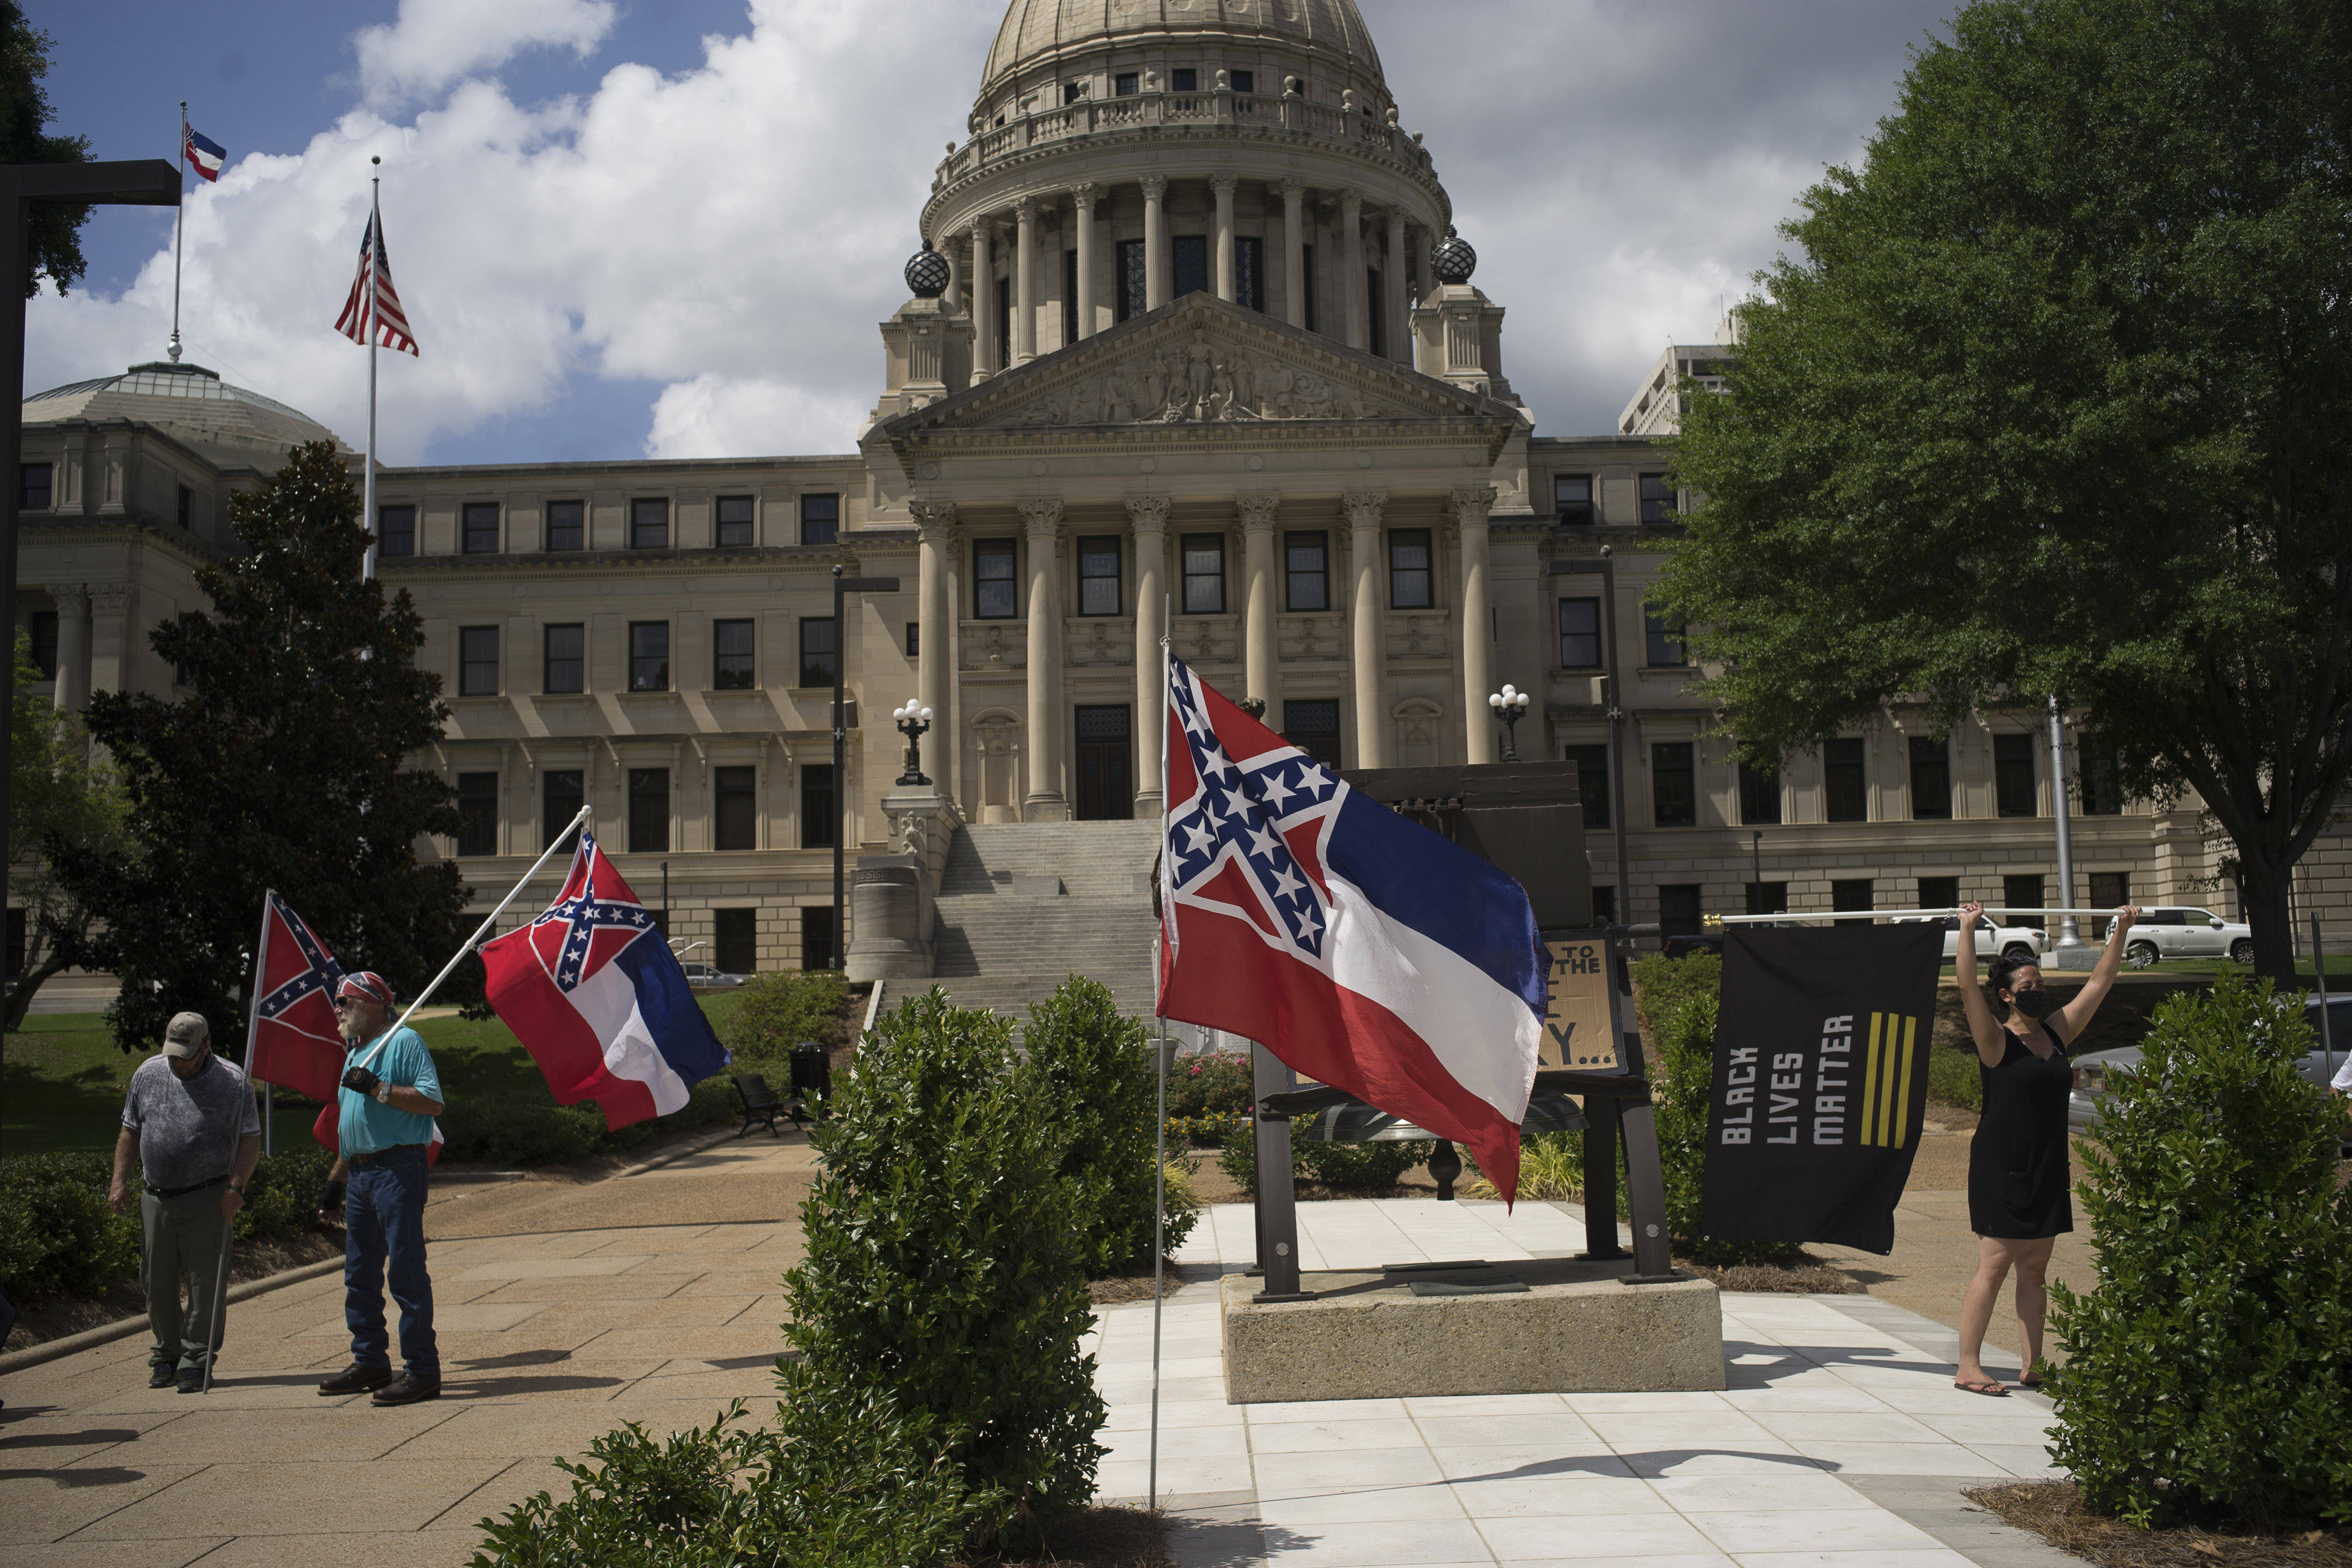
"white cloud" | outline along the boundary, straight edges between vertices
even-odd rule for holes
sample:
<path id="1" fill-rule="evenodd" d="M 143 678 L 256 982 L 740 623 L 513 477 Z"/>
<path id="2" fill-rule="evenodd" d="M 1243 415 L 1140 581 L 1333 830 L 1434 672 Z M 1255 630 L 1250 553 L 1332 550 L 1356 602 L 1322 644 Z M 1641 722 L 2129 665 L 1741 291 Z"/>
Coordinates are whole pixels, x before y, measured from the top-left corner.
<path id="1" fill-rule="evenodd" d="M 466 77 L 499 67 L 521 49 L 537 47 L 568 47 L 584 59 L 613 28 L 617 9 L 611 0 L 401 0 L 395 22 L 362 28 L 354 38 L 362 85 L 371 102 L 386 103 L 428 96 Z"/>
<path id="2" fill-rule="evenodd" d="M 845 448 L 846 442 L 836 433 L 854 428 L 866 410 L 854 395 L 819 394 L 781 379 L 705 374 L 667 386 L 655 402 L 645 455 L 654 458 L 702 458 L 730 457 L 811 455 Z M 831 438 L 820 447 L 794 443 L 800 432 L 822 432 Z"/>

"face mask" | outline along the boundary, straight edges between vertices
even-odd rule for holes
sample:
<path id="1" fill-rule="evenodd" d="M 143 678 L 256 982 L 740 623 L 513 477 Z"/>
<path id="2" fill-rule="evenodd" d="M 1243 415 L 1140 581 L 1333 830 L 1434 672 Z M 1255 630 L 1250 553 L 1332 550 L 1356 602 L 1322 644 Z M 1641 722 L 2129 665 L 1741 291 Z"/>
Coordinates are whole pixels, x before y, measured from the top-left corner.
<path id="1" fill-rule="evenodd" d="M 2013 1005 L 2020 1014 L 2036 1020 L 2042 1018 L 2055 1009 L 2055 998 L 2044 989 L 2030 989 L 2013 994 Z"/>

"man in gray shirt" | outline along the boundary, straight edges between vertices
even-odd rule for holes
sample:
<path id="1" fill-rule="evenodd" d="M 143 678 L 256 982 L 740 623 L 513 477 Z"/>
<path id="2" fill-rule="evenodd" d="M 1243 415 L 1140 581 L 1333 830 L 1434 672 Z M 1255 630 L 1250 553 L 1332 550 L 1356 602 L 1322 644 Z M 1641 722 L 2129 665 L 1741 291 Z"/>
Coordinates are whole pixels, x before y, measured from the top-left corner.
<path id="1" fill-rule="evenodd" d="M 203 1392 L 223 1333 L 221 1289 L 228 1233 L 259 1153 L 259 1125 L 246 1074 L 211 1051 L 207 1022 L 196 1013 L 182 1012 L 168 1026 L 163 1055 L 141 1064 L 131 1079 L 118 1140 L 110 1196 L 116 1214 L 129 1212 L 131 1161 L 137 1156 L 143 1178 L 141 1279 L 152 1333 L 150 1388 L 175 1385 L 182 1394 Z M 183 1309 L 180 1282 L 185 1275 L 188 1300 Z"/>

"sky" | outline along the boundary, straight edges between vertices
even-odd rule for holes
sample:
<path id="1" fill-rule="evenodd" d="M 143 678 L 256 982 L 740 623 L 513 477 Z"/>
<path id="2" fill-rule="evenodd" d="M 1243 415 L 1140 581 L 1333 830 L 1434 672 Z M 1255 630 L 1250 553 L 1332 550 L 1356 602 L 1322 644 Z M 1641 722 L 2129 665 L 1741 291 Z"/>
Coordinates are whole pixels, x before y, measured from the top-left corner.
<path id="1" fill-rule="evenodd" d="M 53 132 L 89 135 L 97 158 L 173 157 L 182 97 L 192 123 L 230 154 L 217 185 L 189 179 L 180 323 L 188 359 L 305 412 L 358 446 L 366 426 L 364 356 L 331 329 L 354 272 L 376 155 L 392 272 L 423 352 L 381 363 L 381 454 L 402 466 L 846 452 L 882 382 L 878 323 L 898 308 L 935 160 L 964 126 L 1001 0 L 26 0 L 31 21 L 51 36 Z M 1474 281 L 1506 310 L 1503 368 L 1545 436 L 1604 435 L 1666 342 L 1710 341 L 1723 307 L 1787 246 L 1777 230 L 1827 165 L 1859 161 L 1916 47 L 1941 34 L 1952 0 L 1360 0 L 1407 130 L 1422 132 L 1480 265 Z M 82 235 L 89 276 L 64 299 L 47 291 L 28 304 L 26 386 L 32 392 L 162 357 L 172 328 L 173 216 L 167 210 L 96 208 Z"/>

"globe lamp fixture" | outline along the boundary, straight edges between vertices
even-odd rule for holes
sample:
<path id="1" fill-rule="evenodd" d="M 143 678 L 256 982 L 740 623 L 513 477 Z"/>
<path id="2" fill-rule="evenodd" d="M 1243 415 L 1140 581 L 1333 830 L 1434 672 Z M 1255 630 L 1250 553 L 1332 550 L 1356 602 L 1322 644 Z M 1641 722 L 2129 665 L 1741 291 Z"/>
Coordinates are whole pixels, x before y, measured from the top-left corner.
<path id="1" fill-rule="evenodd" d="M 1490 694 L 1487 702 L 1505 727 L 1504 761 L 1514 762 L 1521 760 L 1516 749 L 1516 724 L 1528 711 L 1530 701 L 1528 695 L 1518 691 L 1510 684 L 1506 683 L 1499 693 Z"/>
<path id="2" fill-rule="evenodd" d="M 919 738 L 929 730 L 934 710 L 920 705 L 917 700 L 910 700 L 892 713 L 897 728 L 908 739 L 905 770 L 896 782 L 900 787 L 929 785 L 932 782 L 921 773 L 919 759 Z"/>

